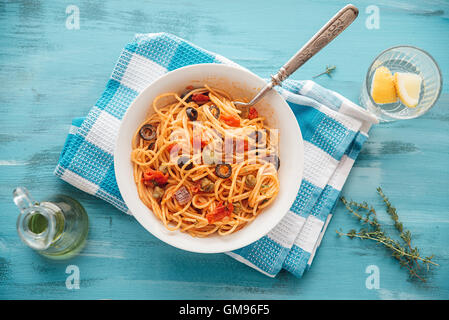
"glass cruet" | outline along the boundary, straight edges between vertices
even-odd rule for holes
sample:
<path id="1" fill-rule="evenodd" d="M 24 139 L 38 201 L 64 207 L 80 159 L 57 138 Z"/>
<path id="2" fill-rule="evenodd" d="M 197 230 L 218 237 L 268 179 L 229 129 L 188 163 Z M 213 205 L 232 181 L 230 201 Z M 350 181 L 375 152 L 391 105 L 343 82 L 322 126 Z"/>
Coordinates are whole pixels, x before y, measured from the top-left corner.
<path id="1" fill-rule="evenodd" d="M 75 255 L 83 248 L 88 232 L 88 217 L 86 211 L 79 202 L 69 196 L 57 194 L 51 197 L 47 200 L 42 202 L 38 202 L 32 199 L 28 191 L 25 187 L 17 187 L 13 192 L 13 198 L 14 202 L 20 211 L 17 221 L 17 232 L 24 243 L 44 256 L 55 259 L 64 259 L 69 258 Z"/>

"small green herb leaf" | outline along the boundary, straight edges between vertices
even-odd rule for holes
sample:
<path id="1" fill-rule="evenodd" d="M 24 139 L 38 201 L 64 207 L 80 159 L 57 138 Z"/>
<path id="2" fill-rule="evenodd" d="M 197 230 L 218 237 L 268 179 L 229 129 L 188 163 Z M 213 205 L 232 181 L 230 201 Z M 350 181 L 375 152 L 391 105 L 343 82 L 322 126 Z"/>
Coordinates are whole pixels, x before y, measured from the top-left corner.
<path id="1" fill-rule="evenodd" d="M 315 78 L 316 78 L 322 75 L 327 74 L 330 78 L 331 76 L 331 75 L 334 71 L 336 68 L 336 66 L 331 66 L 327 65 L 326 67 L 326 71 L 323 72 L 312 77 Z"/>

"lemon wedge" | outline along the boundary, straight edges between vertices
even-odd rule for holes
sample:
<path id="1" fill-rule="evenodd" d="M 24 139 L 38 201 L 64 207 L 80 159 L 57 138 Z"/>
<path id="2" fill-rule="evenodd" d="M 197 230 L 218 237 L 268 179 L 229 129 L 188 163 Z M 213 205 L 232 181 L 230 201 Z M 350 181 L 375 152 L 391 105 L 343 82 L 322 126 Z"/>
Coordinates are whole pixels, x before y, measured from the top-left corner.
<path id="1" fill-rule="evenodd" d="M 397 94 L 404 105 L 410 108 L 416 107 L 419 101 L 422 79 L 419 75 L 411 73 L 404 73 L 396 72 L 394 76 L 394 80 L 396 88 Z"/>
<path id="2" fill-rule="evenodd" d="M 380 104 L 393 103 L 397 101 L 397 95 L 394 82 L 394 77 L 390 71 L 387 67 L 382 66 L 382 67 L 377 68 L 374 74 L 372 82 L 371 91 L 371 95 L 374 101 Z"/>

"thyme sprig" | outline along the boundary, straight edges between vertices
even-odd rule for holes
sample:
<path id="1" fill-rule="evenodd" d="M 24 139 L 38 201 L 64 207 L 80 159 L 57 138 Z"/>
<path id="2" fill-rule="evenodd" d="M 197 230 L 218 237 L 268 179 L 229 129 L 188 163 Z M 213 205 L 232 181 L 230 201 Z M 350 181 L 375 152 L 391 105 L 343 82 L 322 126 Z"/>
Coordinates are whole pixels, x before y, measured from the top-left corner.
<path id="1" fill-rule="evenodd" d="M 327 69 L 323 72 L 312 77 L 315 78 L 316 78 L 322 75 L 327 74 L 330 78 L 331 76 L 331 75 L 334 71 L 336 68 L 336 66 L 331 66 L 327 65 L 326 68 Z"/>
<path id="2" fill-rule="evenodd" d="M 377 191 L 381 197 L 386 207 L 386 211 L 394 223 L 394 227 L 399 234 L 401 241 L 396 240 L 390 237 L 385 231 L 383 227 L 378 221 L 376 210 L 366 202 L 358 203 L 354 201 L 348 201 L 342 196 L 341 201 L 349 212 L 360 221 L 363 227 L 359 230 L 352 229 L 345 233 L 341 231 L 336 231 L 339 236 L 346 236 L 352 239 L 357 238 L 375 241 L 391 251 L 392 256 L 399 261 L 400 266 L 408 269 L 411 278 L 415 277 L 426 283 L 425 274 L 429 271 L 431 266 L 438 266 L 438 264 L 432 261 L 434 255 L 421 257 L 418 247 L 412 247 L 412 236 L 410 231 L 405 228 L 400 220 L 396 209 L 385 195 L 382 189 L 378 186 Z"/>

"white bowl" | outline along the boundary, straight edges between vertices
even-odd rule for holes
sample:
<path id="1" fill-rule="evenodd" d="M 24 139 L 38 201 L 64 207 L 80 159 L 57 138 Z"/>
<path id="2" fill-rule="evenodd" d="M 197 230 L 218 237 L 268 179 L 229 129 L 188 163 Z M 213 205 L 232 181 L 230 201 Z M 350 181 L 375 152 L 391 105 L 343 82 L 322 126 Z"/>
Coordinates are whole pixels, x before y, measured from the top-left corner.
<path id="1" fill-rule="evenodd" d="M 265 208 L 257 218 L 237 232 L 224 236 L 214 235 L 203 238 L 198 238 L 179 231 L 168 231 L 162 223 L 144 203 L 139 198 L 133 175 L 133 169 L 130 157 L 132 151 L 131 146 L 133 135 L 139 126 L 149 114 L 153 113 L 152 102 L 158 95 L 168 92 L 174 92 L 183 93 L 187 85 L 200 86 L 205 84 L 228 91 L 233 97 L 250 99 L 261 88 L 265 85 L 265 81 L 256 75 L 242 68 L 217 64 L 200 64 L 184 67 L 170 72 L 156 80 L 143 90 L 130 106 L 123 118 L 117 139 L 114 155 L 115 174 L 120 192 L 126 204 L 134 216 L 143 227 L 159 239 L 171 245 L 184 250 L 202 253 L 215 253 L 231 251 L 245 246 L 256 241 L 268 233 L 283 217 L 288 211 L 294 201 L 300 186 L 303 170 L 303 141 L 299 126 L 292 111 L 280 94 L 272 89 L 256 106 L 259 114 L 265 116 L 268 127 L 279 129 L 279 149 L 280 167 L 279 171 L 280 189 L 276 199 L 269 207 Z"/>

